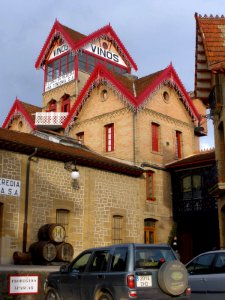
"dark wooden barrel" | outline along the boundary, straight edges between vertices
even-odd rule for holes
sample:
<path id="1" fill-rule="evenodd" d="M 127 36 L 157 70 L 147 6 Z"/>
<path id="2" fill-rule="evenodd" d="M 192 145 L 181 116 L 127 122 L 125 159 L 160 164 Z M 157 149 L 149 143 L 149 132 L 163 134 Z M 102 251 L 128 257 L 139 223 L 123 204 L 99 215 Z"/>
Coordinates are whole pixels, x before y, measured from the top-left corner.
<path id="1" fill-rule="evenodd" d="M 72 260 L 74 252 L 73 246 L 71 244 L 64 242 L 65 243 L 57 244 L 56 247 L 57 251 L 56 260 L 59 261 L 70 262 Z"/>
<path id="2" fill-rule="evenodd" d="M 29 251 L 31 254 L 33 263 L 36 264 L 45 264 L 54 260 L 56 257 L 57 252 L 56 247 L 54 244 L 48 241 L 38 241 L 40 242 L 36 242 L 30 245 L 29 250 Z"/>
<path id="3" fill-rule="evenodd" d="M 31 264 L 32 258 L 30 253 L 28 252 L 24 252 L 26 253 L 17 251 L 13 253 L 13 258 L 15 266 L 16 265 L 27 265 Z"/>
<path id="4" fill-rule="evenodd" d="M 39 241 L 49 241 L 53 242 L 58 243 L 64 242 L 66 233 L 65 230 L 65 229 L 62 225 L 54 223 L 50 223 L 52 224 L 46 224 L 40 227 L 38 233 L 38 237 Z"/>

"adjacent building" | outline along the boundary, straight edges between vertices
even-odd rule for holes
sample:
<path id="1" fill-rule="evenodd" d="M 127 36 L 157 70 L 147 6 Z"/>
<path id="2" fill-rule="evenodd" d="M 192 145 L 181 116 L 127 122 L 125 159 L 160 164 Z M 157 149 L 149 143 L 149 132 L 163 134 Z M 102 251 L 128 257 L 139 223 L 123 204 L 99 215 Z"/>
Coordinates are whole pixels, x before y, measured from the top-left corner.
<path id="1" fill-rule="evenodd" d="M 220 235 L 220 247 L 225 248 L 225 166 L 225 142 L 224 130 L 225 114 L 224 106 L 225 100 L 225 78 L 224 74 L 225 68 L 225 43 L 225 20 L 224 16 L 208 16 L 206 15 L 202 16 L 195 13 L 196 25 L 196 57 L 195 80 L 195 96 L 203 100 L 210 110 L 210 113 L 204 117 L 213 119 L 215 140 L 215 156 L 217 167 L 217 174 L 214 186 L 211 190 L 212 194 L 217 197 L 218 201 L 219 229 Z"/>

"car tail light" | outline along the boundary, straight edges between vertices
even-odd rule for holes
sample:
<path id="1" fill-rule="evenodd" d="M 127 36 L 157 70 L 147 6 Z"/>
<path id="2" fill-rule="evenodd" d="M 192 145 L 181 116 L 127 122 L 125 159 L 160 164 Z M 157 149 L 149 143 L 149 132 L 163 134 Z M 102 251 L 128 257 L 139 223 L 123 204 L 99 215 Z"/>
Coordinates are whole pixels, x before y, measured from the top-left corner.
<path id="1" fill-rule="evenodd" d="M 158 262 L 162 264 L 165 263 L 166 259 L 165 261 L 165 258 L 161 258 L 158 260 L 160 261 Z"/>
<path id="2" fill-rule="evenodd" d="M 185 295 L 188 296 L 190 296 L 191 292 L 191 288 L 189 287 L 187 287 L 185 291 Z"/>
<path id="3" fill-rule="evenodd" d="M 127 283 L 128 287 L 132 289 L 135 288 L 135 279 L 134 275 L 128 275 L 127 278 Z"/>

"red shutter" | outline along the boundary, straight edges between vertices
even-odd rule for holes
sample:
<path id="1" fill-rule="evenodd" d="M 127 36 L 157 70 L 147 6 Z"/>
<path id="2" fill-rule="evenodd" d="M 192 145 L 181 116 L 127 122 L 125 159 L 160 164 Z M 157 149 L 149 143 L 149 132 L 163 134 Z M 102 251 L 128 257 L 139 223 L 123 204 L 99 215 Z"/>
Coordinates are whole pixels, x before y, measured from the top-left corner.
<path id="1" fill-rule="evenodd" d="M 159 136 L 158 131 L 159 125 L 154 123 L 152 123 L 152 151 L 158 152 L 159 150 Z"/>
<path id="2" fill-rule="evenodd" d="M 105 127 L 106 131 L 105 129 L 106 145 L 106 152 L 109 152 L 114 151 L 114 124 L 108 124 L 110 125 L 106 125 Z"/>
<path id="3" fill-rule="evenodd" d="M 177 131 L 176 132 L 176 154 L 177 158 L 181 158 L 181 132 Z"/>
<path id="4" fill-rule="evenodd" d="M 62 104 L 61 111 L 64 112 L 69 112 L 70 110 L 70 98 L 66 98 L 68 99 L 64 99 L 62 102 Z"/>

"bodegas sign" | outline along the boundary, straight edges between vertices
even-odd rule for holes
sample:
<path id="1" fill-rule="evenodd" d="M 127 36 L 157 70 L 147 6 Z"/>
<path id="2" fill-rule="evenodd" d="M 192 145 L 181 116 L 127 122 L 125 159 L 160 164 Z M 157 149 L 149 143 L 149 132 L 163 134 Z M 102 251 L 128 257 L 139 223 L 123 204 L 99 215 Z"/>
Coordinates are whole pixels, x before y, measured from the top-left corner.
<path id="1" fill-rule="evenodd" d="M 0 178 L 0 195 L 4 195 L 13 196 L 19 197 L 20 195 L 20 181 L 16 180 L 8 179 L 4 178 Z"/>
<path id="2" fill-rule="evenodd" d="M 9 292 L 8 290 L 9 295 L 24 294 L 36 294 L 38 293 L 39 283 L 39 275 L 22 275 L 18 274 L 20 275 L 9 275 L 9 282 L 8 287 L 9 285 Z"/>

